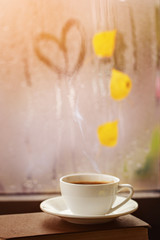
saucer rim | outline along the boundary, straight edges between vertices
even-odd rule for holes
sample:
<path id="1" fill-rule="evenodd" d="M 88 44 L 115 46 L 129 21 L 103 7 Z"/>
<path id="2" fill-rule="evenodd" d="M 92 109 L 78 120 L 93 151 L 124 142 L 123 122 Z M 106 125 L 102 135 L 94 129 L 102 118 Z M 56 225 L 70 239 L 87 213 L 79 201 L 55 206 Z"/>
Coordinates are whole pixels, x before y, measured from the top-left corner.
<path id="1" fill-rule="evenodd" d="M 135 204 L 135 207 L 131 210 L 126 211 L 119 213 L 115 213 L 113 212 L 108 214 L 100 215 L 81 215 L 70 213 L 71 214 L 56 212 L 52 210 L 47 210 L 47 206 L 46 208 L 45 205 L 49 201 L 57 199 L 62 199 L 64 201 L 62 196 L 57 196 L 55 197 L 49 198 L 45 200 L 40 203 L 40 208 L 43 212 L 60 217 L 64 218 L 81 219 L 110 219 L 119 217 L 125 215 L 130 214 L 137 210 L 138 208 L 138 204 L 135 200 L 131 199 L 126 203 L 131 202 Z M 124 198 L 126 197 L 118 196 L 116 197 L 119 198 Z"/>

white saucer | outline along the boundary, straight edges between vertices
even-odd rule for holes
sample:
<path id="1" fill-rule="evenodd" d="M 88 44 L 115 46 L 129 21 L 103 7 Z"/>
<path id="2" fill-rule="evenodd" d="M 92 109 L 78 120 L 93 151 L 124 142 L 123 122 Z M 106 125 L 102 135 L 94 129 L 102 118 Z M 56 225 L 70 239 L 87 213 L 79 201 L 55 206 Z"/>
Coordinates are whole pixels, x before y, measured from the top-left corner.
<path id="1" fill-rule="evenodd" d="M 109 214 L 101 215 L 88 216 L 78 215 L 73 214 L 67 207 L 64 201 L 62 196 L 58 196 L 60 197 L 56 197 L 48 199 L 43 201 L 40 205 L 41 210 L 45 212 L 59 217 L 69 222 L 79 224 L 95 224 L 108 222 L 120 216 L 132 213 L 133 212 L 138 208 L 138 206 L 137 202 L 131 199 L 125 204 L 121 207 L 115 211 Z M 124 197 L 121 197 L 117 196 L 116 200 L 113 206 L 115 206 L 124 200 Z"/>

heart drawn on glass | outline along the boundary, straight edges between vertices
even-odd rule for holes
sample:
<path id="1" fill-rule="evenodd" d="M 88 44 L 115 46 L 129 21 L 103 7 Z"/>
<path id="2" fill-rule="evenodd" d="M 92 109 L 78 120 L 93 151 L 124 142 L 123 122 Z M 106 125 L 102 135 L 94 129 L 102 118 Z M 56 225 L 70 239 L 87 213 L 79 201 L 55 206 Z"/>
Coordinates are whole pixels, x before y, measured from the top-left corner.
<path id="1" fill-rule="evenodd" d="M 85 44 L 84 31 L 79 21 L 74 19 L 69 19 L 66 23 L 62 29 L 60 39 L 59 39 L 52 34 L 48 33 L 43 33 L 43 32 L 38 35 L 35 40 L 35 45 L 34 49 L 36 54 L 40 61 L 41 61 L 51 69 L 58 74 L 64 75 L 71 76 L 79 70 L 83 63 L 85 55 L 86 49 Z M 69 50 L 67 46 L 67 37 L 73 28 L 74 27 L 75 27 L 79 34 L 80 39 L 80 43 L 78 51 L 78 56 L 75 62 L 71 63 L 69 63 Z M 49 58 L 40 45 L 42 43 L 50 43 L 55 44 L 55 47 L 58 47 L 59 51 L 61 51 L 62 55 L 64 59 L 65 66 L 63 67 L 57 64 L 56 61 L 56 57 L 55 60 Z M 68 66 L 70 65 L 72 66 L 69 70 Z"/>

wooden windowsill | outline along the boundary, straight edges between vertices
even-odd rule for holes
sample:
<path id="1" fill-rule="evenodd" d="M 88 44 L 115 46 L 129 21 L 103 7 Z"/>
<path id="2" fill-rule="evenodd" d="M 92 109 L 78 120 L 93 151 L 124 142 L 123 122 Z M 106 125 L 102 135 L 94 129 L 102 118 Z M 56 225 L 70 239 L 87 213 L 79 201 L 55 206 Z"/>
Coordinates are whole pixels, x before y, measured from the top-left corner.
<path id="1" fill-rule="evenodd" d="M 54 197 L 60 195 L 60 193 L 54 193 L 52 194 L 30 194 L 22 195 L 24 194 L 10 195 L 0 195 L 0 215 L 13 214 L 19 214 L 28 213 L 41 212 L 40 208 L 40 204 L 43 200 Z M 137 210 L 133 213 L 132 214 L 137 217 L 150 224 L 152 228 L 149 231 L 150 237 L 155 236 L 160 233 L 160 225 L 159 221 L 160 211 L 159 205 L 160 207 L 160 191 L 136 191 L 133 196 L 133 199 L 137 202 L 139 206 Z M 150 238 L 153 239 L 155 238 Z"/>
<path id="2" fill-rule="evenodd" d="M 8 201 L 12 202 L 17 201 L 42 201 L 48 198 L 55 197 L 60 195 L 60 193 L 51 193 L 49 194 L 0 194 L 0 202 Z M 156 198 L 160 198 L 160 191 L 156 190 L 157 191 L 135 191 L 134 196 L 133 194 L 133 199 L 145 199 Z M 122 196 L 124 195 L 122 194 L 121 194 Z"/>

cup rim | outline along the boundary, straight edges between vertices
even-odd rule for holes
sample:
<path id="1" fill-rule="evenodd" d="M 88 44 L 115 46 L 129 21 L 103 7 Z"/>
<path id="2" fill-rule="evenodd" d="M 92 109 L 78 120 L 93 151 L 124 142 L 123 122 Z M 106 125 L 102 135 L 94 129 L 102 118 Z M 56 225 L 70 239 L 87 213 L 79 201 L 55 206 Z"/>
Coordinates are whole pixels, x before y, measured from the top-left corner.
<path id="1" fill-rule="evenodd" d="M 87 173 L 74 173 L 65 175 L 60 178 L 60 183 L 67 184 L 67 185 L 71 185 L 84 186 L 82 187 L 87 186 L 98 186 L 107 185 L 111 185 L 117 183 L 121 182 L 119 181 L 121 180 L 117 177 L 109 174 L 99 173 L 89 173 L 85 172 Z M 64 179 L 68 177 L 77 176 L 82 176 L 85 175 L 96 175 L 96 176 L 100 175 L 107 176 L 113 178 L 114 178 L 114 182 L 108 183 L 103 183 L 99 185 L 100 184 L 84 184 L 86 185 L 81 184 L 77 184 L 65 181 Z"/>

